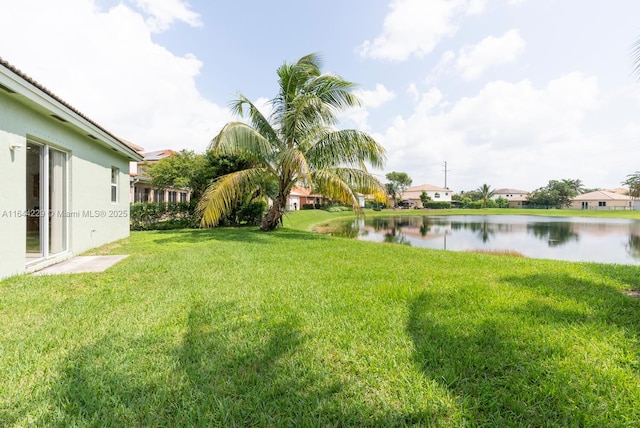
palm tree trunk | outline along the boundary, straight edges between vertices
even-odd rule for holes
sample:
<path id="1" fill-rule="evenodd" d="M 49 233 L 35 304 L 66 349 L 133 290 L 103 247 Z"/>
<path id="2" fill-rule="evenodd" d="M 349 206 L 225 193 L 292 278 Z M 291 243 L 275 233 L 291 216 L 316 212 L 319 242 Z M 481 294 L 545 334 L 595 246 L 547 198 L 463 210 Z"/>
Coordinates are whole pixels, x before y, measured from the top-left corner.
<path id="1" fill-rule="evenodd" d="M 264 231 L 271 231 L 275 229 L 282 224 L 282 218 L 286 205 L 286 197 L 281 191 L 273 202 L 272 206 L 270 208 L 267 213 L 263 218 L 262 223 L 260 229 Z"/>

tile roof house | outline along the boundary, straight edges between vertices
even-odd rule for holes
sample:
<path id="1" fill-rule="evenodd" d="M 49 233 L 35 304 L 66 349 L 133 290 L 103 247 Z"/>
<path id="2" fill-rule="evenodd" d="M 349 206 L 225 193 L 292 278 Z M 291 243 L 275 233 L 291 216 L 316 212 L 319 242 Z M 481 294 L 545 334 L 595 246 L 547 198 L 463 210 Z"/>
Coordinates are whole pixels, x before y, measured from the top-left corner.
<path id="1" fill-rule="evenodd" d="M 613 191 L 605 190 L 600 190 L 579 195 L 573 198 L 570 208 L 575 209 L 604 210 L 627 210 L 634 209 L 634 201 L 630 196 Z"/>
<path id="2" fill-rule="evenodd" d="M 294 186 L 287 200 L 287 209 L 290 211 L 294 211 L 303 209 L 303 207 L 313 205 L 313 207 L 318 208 L 329 203 L 329 200 L 322 195 L 313 192 L 307 188 L 299 186 Z"/>
<path id="3" fill-rule="evenodd" d="M 455 193 L 452 190 L 428 184 L 419 185 L 407 188 L 400 198 L 404 201 L 408 201 L 413 205 L 420 207 L 422 207 L 422 202 L 419 196 L 424 192 L 435 202 L 451 202 L 453 193 Z"/>
<path id="4" fill-rule="evenodd" d="M 0 229 L 3 238 L 0 242 L 0 278 L 37 270 L 93 248 L 129 236 L 129 162 L 142 160 L 133 145 L 119 138 L 83 114 L 39 83 L 12 65 L 0 58 L 0 182 L 4 183 L 0 197 Z"/>
<path id="5" fill-rule="evenodd" d="M 502 188 L 494 191 L 491 199 L 496 200 L 501 197 L 507 199 L 509 204 L 508 208 L 521 208 L 528 205 L 528 198 L 529 192 L 524 190 L 515 189 L 509 188 Z"/>
<path id="6" fill-rule="evenodd" d="M 152 186 L 151 179 L 146 173 L 146 169 L 150 165 L 170 156 L 179 153 L 170 149 L 166 149 L 148 152 L 139 152 L 143 157 L 142 162 L 132 162 L 130 165 L 130 203 L 149 202 L 189 202 L 191 198 L 191 190 L 188 188 L 173 188 L 159 189 Z"/>

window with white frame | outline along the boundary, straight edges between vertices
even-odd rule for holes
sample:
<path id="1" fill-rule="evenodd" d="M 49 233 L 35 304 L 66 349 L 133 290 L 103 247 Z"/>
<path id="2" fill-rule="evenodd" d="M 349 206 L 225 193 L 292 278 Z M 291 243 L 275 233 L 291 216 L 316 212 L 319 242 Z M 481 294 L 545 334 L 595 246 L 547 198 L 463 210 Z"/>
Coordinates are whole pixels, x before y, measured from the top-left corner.
<path id="1" fill-rule="evenodd" d="M 111 202 L 113 203 L 117 203 L 118 201 L 118 189 L 119 173 L 119 169 L 116 167 L 112 167 L 111 170 Z"/>

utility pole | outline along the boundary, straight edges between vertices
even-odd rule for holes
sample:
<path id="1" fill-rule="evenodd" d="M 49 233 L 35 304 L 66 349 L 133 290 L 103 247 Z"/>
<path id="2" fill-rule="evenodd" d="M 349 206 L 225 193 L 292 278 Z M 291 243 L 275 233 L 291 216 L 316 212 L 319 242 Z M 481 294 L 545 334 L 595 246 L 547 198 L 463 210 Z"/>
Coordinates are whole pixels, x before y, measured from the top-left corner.
<path id="1" fill-rule="evenodd" d="M 447 169 L 447 161 L 444 161 L 444 174 L 445 172 L 444 179 L 444 188 L 447 188 L 448 190 L 447 183 L 447 174 L 450 170 Z"/>

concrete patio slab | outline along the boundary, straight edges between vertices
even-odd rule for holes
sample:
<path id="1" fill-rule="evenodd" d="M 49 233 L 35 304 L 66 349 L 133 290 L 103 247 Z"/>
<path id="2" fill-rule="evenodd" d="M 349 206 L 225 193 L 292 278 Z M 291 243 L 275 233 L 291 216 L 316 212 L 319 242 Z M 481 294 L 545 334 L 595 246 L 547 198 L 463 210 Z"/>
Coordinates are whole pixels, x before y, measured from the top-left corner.
<path id="1" fill-rule="evenodd" d="M 102 272 L 129 256 L 127 255 L 116 255 L 114 256 L 76 256 L 70 259 L 35 272 L 31 275 L 45 275 L 66 274 L 77 273 L 98 272 Z"/>

